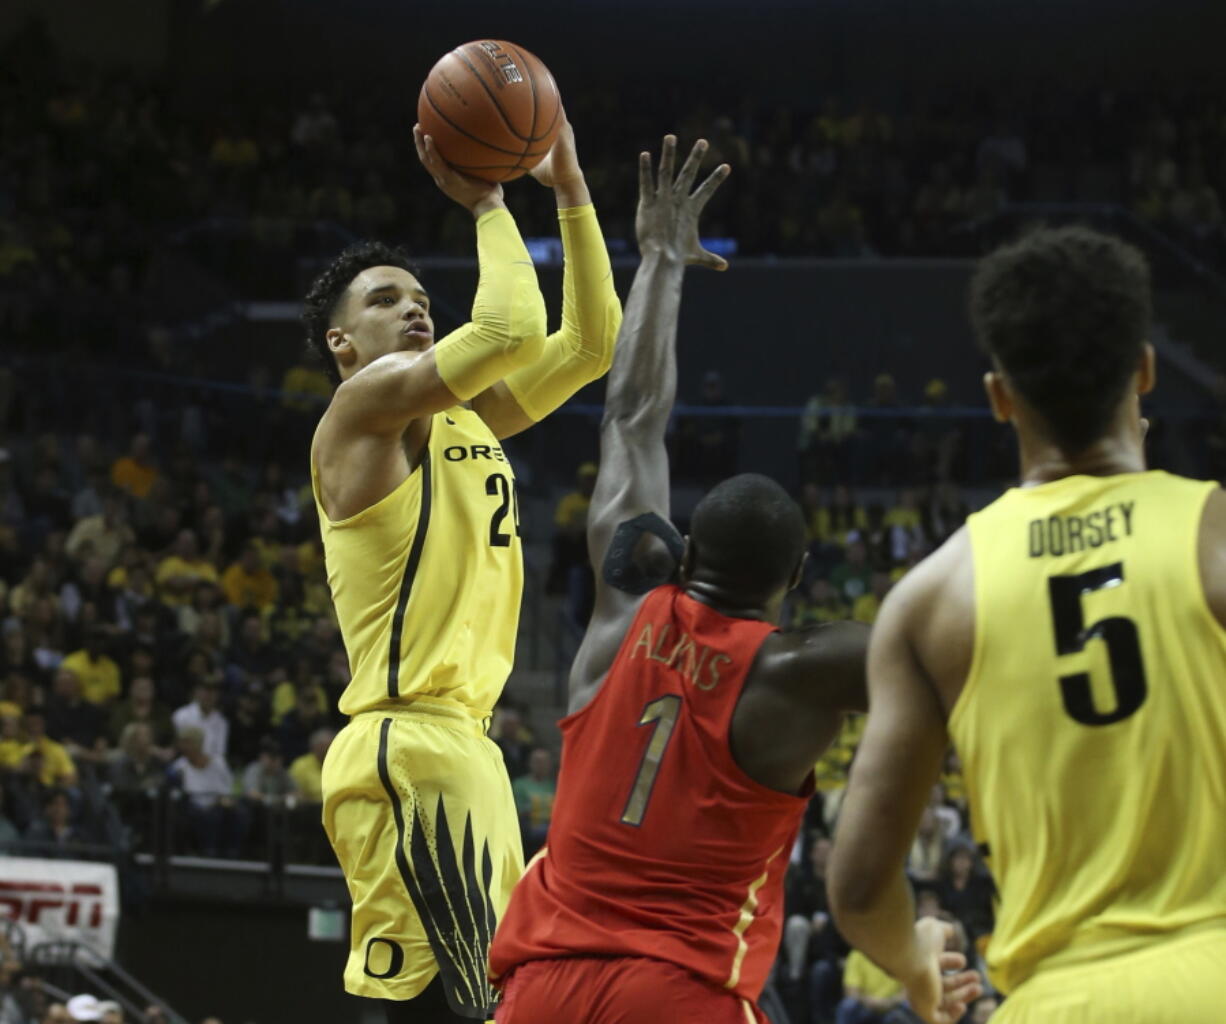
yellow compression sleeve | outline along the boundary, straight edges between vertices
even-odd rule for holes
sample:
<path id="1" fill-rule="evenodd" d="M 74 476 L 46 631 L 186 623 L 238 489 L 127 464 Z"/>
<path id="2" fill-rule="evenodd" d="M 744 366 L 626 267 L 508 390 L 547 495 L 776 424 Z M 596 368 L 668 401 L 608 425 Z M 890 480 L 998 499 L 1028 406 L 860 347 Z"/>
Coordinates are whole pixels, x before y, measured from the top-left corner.
<path id="1" fill-rule="evenodd" d="M 542 355 L 533 363 L 517 369 L 505 381 L 516 402 L 530 418 L 538 422 L 569 399 L 578 389 L 606 374 L 612 363 L 615 342 L 622 318 L 622 308 L 614 287 L 608 251 L 592 204 L 558 210 L 564 254 L 562 329 L 548 337 Z"/>
<path id="2" fill-rule="evenodd" d="M 468 400 L 517 369 L 537 361 L 545 345 L 546 313 L 534 266 L 510 214 L 504 208 L 484 213 L 476 222 L 480 278 L 472 312 L 472 321 L 441 339 L 434 348 L 437 369 L 445 385 L 461 400 Z"/>

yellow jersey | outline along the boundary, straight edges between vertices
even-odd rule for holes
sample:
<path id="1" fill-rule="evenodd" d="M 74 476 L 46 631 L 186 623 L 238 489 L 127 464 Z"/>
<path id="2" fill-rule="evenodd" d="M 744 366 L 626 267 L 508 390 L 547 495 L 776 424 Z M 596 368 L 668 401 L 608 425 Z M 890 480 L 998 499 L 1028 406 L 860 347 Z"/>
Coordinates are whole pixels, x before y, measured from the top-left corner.
<path id="1" fill-rule="evenodd" d="M 948 724 L 962 761 L 972 821 L 997 883 L 1001 904 L 986 958 L 994 983 L 1006 993 L 1038 970 L 1121 954 L 1180 930 L 1226 925 L 1226 634 L 1206 602 L 1198 565 L 1199 528 L 1205 503 L 1216 485 L 1154 471 L 1105 477 L 1074 476 L 1031 488 L 1014 488 L 968 521 L 975 577 L 975 635 L 972 668 Z"/>
<path id="2" fill-rule="evenodd" d="M 315 465 L 311 465 L 314 494 L 319 513 L 328 581 L 350 665 L 351 680 L 338 702 L 341 713 L 349 715 L 424 698 L 443 698 L 461 702 L 478 718 L 490 714 L 513 665 L 523 581 L 523 567 L 514 474 L 500 444 L 478 415 L 460 406 L 434 415 L 429 440 L 419 464 L 397 488 L 375 504 L 347 519 L 332 522 L 321 507 Z"/>

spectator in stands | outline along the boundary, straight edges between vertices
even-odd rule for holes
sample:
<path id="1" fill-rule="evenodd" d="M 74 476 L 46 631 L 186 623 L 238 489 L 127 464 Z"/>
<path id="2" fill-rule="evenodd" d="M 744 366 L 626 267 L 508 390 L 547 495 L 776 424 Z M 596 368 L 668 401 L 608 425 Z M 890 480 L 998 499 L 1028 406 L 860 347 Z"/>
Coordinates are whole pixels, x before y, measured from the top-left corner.
<path id="1" fill-rule="evenodd" d="M 529 772 L 513 780 L 512 787 L 520 820 L 525 856 L 530 858 L 544 843 L 551 818 L 556 789 L 553 753 L 546 748 L 538 747 L 529 754 Z"/>
<path id="2" fill-rule="evenodd" d="M 325 709 L 321 706 L 317 684 L 308 682 L 297 687 L 295 706 L 283 718 L 276 732 L 282 751 L 291 764 L 309 751 L 312 734 L 328 725 Z"/>
<path id="3" fill-rule="evenodd" d="M 922 815 L 912 847 L 907 860 L 907 873 L 914 882 L 931 884 L 936 882 L 945 862 L 946 838 L 936 806 L 930 800 Z"/>
<path id="4" fill-rule="evenodd" d="M 111 710 L 108 735 L 112 743 L 119 743 L 122 734 L 129 724 L 139 723 L 149 727 L 152 742 L 159 748 L 167 748 L 173 738 L 174 730 L 169 712 L 156 698 L 155 684 L 150 676 L 142 675 L 132 679 L 127 698 L 114 704 Z"/>
<path id="5" fill-rule="evenodd" d="M 194 687 L 194 701 L 177 709 L 172 716 L 172 723 L 181 740 L 184 730 L 195 729 L 201 730 L 203 749 L 206 755 L 225 763 L 228 751 L 229 723 L 218 707 L 220 687 L 216 681 L 206 677 Z"/>
<path id="6" fill-rule="evenodd" d="M 286 768 L 279 744 L 272 736 L 266 736 L 261 742 L 258 758 L 249 763 L 243 772 L 243 795 L 260 803 L 279 802 L 298 793 L 297 783 Z"/>
<path id="7" fill-rule="evenodd" d="M 61 667 L 55 674 L 51 693 L 45 704 L 46 724 L 49 735 L 63 744 L 76 762 L 96 762 L 105 756 L 107 745 L 105 713 L 96 705 L 84 699 L 79 678 L 71 669 Z"/>
<path id="8" fill-rule="evenodd" d="M 175 541 L 173 553 L 162 559 L 158 564 L 155 576 L 160 600 L 167 605 L 178 606 L 188 602 L 193 588 L 199 581 L 218 582 L 216 567 L 199 553 L 199 545 L 195 532 L 189 529 L 180 530 Z"/>
<path id="9" fill-rule="evenodd" d="M 944 481 L 933 488 L 931 500 L 926 508 L 925 533 L 930 538 L 933 545 L 939 546 L 961 527 L 970 513 L 970 509 L 955 484 Z"/>
<path id="10" fill-rule="evenodd" d="M 845 620 L 849 616 L 850 606 L 843 600 L 839 591 L 822 575 L 813 579 L 803 597 L 795 600 L 793 607 L 792 628 L 819 623 Z"/>
<path id="11" fill-rule="evenodd" d="M 269 716 L 264 687 L 261 682 L 250 682 L 240 688 L 229 717 L 228 757 L 231 762 L 237 765 L 247 764 L 258 758 L 262 741 L 269 735 Z"/>
<path id="12" fill-rule="evenodd" d="M 308 752 L 295 759 L 290 767 L 289 772 L 302 799 L 309 803 L 322 804 L 322 767 L 328 750 L 335 736 L 334 731 L 329 728 L 317 729 L 311 734 Z"/>
<path id="13" fill-rule="evenodd" d="M 117 459 L 111 466 L 110 477 L 113 484 L 133 497 L 139 499 L 147 499 L 158 477 L 158 472 L 152 458 L 151 441 L 147 434 L 141 433 L 134 436 L 127 454 Z"/>
<path id="14" fill-rule="evenodd" d="M 790 866 L 785 891 L 785 922 L 783 946 L 788 986 L 799 986 L 803 979 L 808 978 L 809 1012 L 805 1019 L 826 1019 L 833 1017 L 840 992 L 839 958 L 847 952 L 846 944 L 838 933 L 830 913 L 826 889 L 826 871 L 831 845 L 829 837 L 819 834 L 812 838 L 806 861 Z"/>
<path id="15" fill-rule="evenodd" d="M 57 1002 L 53 1002 L 48 1005 L 44 1014 L 41 1020 L 41 1024 L 73 1024 L 73 1019 L 69 1014 L 65 1004 Z"/>
<path id="16" fill-rule="evenodd" d="M 31 708 L 26 711 L 24 718 L 25 742 L 21 749 L 19 770 L 29 773 L 44 787 L 73 788 L 77 783 L 77 770 L 65 746 L 46 736 L 44 715 L 41 709 Z"/>
<path id="17" fill-rule="evenodd" d="M 4 789 L 5 777 L 3 761 L 0 759 L 0 855 L 13 852 L 6 848 L 20 840 L 21 836 L 17 826 L 10 816 L 11 810 L 6 799 L 6 794 Z M 0 1023 L 4 1019 L 0 1017 Z"/>
<path id="18" fill-rule="evenodd" d="M 903 987 L 898 982 L 857 950 L 852 950 L 848 956 L 844 967 L 843 978 L 844 997 L 837 1007 L 836 1024 L 874 1024 L 881 1021 L 889 1011 L 902 1004 L 904 997 Z"/>
<path id="19" fill-rule="evenodd" d="M 233 777 L 223 758 L 209 755 L 204 748 L 205 734 L 197 726 L 180 730 L 179 739 L 181 755 L 170 767 L 171 778 L 186 796 L 186 817 L 195 841 L 206 856 L 237 857 L 245 831 L 246 819 L 233 798 Z"/>
<path id="20" fill-rule="evenodd" d="M 166 768 L 172 756 L 172 751 L 155 747 L 151 727 L 144 722 L 132 721 L 124 729 L 119 740 L 119 755 L 110 765 L 109 780 L 114 792 L 130 795 L 144 793 L 159 788 L 165 778 Z"/>
<path id="21" fill-rule="evenodd" d="M 277 603 L 277 581 L 260 560 L 260 549 L 249 543 L 243 545 L 243 555 L 222 574 L 222 589 L 228 602 L 236 608 L 255 608 L 263 613 Z"/>
<path id="22" fill-rule="evenodd" d="M 959 843 L 952 846 L 943 862 L 936 890 L 941 903 L 963 926 L 971 942 L 976 943 L 981 937 L 991 934 L 994 922 L 993 900 L 994 886 L 986 873 L 977 870 L 977 859 L 973 847 L 966 843 Z"/>
<path id="23" fill-rule="evenodd" d="M 866 510 L 849 486 L 841 483 L 835 485 L 832 491 L 830 504 L 823 523 L 824 533 L 822 540 L 827 543 L 835 544 L 841 547 L 849 543 L 849 535 L 854 531 L 861 531 L 867 528 L 868 522 Z"/>
<path id="24" fill-rule="evenodd" d="M 520 709 L 512 704 L 504 697 L 495 709 L 489 736 L 501 750 L 503 754 L 509 776 L 512 780 L 527 772 L 529 755 L 535 745 L 535 737 L 531 729 L 527 727 Z"/>
<path id="25" fill-rule="evenodd" d="M 852 446 L 858 430 L 858 419 L 847 395 L 845 382 L 840 377 L 832 377 L 826 381 L 824 391 L 809 398 L 802 414 L 798 444 L 802 481 L 813 481 L 846 478 L 850 468 Z"/>
<path id="26" fill-rule="evenodd" d="M 893 585 L 889 573 L 883 569 L 874 569 L 871 574 L 870 587 L 869 591 L 857 598 L 853 605 L 852 618 L 856 621 L 871 625 L 875 622 L 883 601 Z"/>
<path id="27" fill-rule="evenodd" d="M 277 667 L 283 659 L 265 635 L 265 624 L 263 618 L 257 610 L 249 609 L 242 613 L 231 645 L 227 655 L 227 663 L 232 673 L 236 670 L 241 678 L 248 681 L 263 679 Z"/>
<path id="28" fill-rule="evenodd" d="M 70 530 L 66 543 L 66 550 L 71 559 L 82 560 L 90 557 L 97 558 L 107 569 L 115 564 L 123 547 L 135 541 L 135 534 L 126 521 L 119 495 L 112 491 L 105 491 L 101 498 L 102 511 L 98 514 L 78 519 Z"/>
<path id="29" fill-rule="evenodd" d="M 871 591 L 872 569 L 868 562 L 866 546 L 859 530 L 853 530 L 847 537 L 847 543 L 843 561 L 830 571 L 830 581 L 842 599 L 851 607 L 863 595 Z"/>
<path id="30" fill-rule="evenodd" d="M 72 859 L 75 854 L 69 847 L 90 842 L 90 835 L 74 822 L 71 802 L 67 793 L 60 789 L 50 789 L 44 798 L 41 817 L 35 820 L 26 831 L 25 839 L 31 843 L 39 844 L 39 857 Z"/>
<path id="31" fill-rule="evenodd" d="M 108 637 L 107 631 L 99 626 L 87 630 L 84 648 L 68 654 L 60 665 L 61 670 L 73 672 L 79 681 L 81 696 L 91 704 L 101 707 L 109 705 L 119 697 L 121 692 L 121 673 L 118 665 L 106 652 Z"/>

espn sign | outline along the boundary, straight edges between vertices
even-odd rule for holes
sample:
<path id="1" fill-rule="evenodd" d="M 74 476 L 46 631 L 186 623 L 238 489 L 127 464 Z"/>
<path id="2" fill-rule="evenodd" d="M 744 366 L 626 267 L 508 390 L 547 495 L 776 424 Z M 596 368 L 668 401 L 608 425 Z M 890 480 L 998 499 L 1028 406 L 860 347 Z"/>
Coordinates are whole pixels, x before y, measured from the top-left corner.
<path id="1" fill-rule="evenodd" d="M 53 940 L 68 940 L 82 943 L 103 958 L 112 958 L 119 911 L 118 877 L 114 865 L 103 863 L 0 857 L 0 914 L 20 923 L 30 945 Z"/>

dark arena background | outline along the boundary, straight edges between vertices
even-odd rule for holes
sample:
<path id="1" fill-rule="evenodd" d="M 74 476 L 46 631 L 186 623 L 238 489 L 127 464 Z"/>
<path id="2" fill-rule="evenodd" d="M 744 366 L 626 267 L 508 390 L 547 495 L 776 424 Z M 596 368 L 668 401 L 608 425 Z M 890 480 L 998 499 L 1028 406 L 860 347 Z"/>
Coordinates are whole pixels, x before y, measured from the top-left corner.
<path id="1" fill-rule="evenodd" d="M 374 236 L 409 248 L 446 331 L 466 319 L 477 273 L 468 215 L 439 194 L 417 161 L 410 136 L 419 85 L 438 56 L 469 38 L 511 38 L 536 52 L 556 75 L 624 296 L 635 266 L 636 154 L 676 131 L 684 148 L 701 135 L 733 174 L 703 218 L 707 245 L 730 259 L 726 275 L 690 271 L 680 325 L 680 396 L 671 431 L 674 515 L 680 527 L 709 484 L 737 471 L 763 471 L 793 490 L 811 526 L 808 572 L 786 607 L 788 626 L 852 617 L 868 622 L 899 577 L 1015 478 L 1013 435 L 988 416 L 965 304 L 974 259 L 1034 223 L 1089 223 L 1138 245 L 1153 265 L 1159 388 L 1146 402 L 1150 464 L 1200 478 L 1226 478 L 1226 61 L 1226 4 L 1089 0 L 576 0 L 570 4 L 287 0 L 7 0 L 0 24 L 0 849 L 0 1023 L 84 1020 L 253 1024 L 382 1020 L 341 989 L 348 926 L 346 889 L 319 822 L 319 769 L 349 670 L 330 605 L 309 479 L 308 442 L 331 387 L 307 352 L 298 316 L 307 282 L 348 241 Z M 591 584 L 582 537 L 602 400 L 599 383 L 506 447 L 517 468 L 527 576 L 516 666 L 491 727 L 515 784 L 528 853 L 541 845 L 548 822 L 567 669 L 589 612 Z M 818 788 L 790 870 L 788 931 L 764 1008 L 776 1024 L 832 1021 L 844 948 L 804 930 L 822 903 L 822 857 L 861 725 L 853 719 L 818 768 Z M 953 758 L 912 854 L 912 877 L 982 945 L 993 925 L 981 867 L 961 876 L 942 854 L 965 833 L 965 789 Z M 561 261 L 551 194 L 527 177 L 505 191 L 534 257 L 554 327 L 560 309 Z M 183 768 L 176 732 L 187 722 L 222 744 L 207 773 Z"/>

